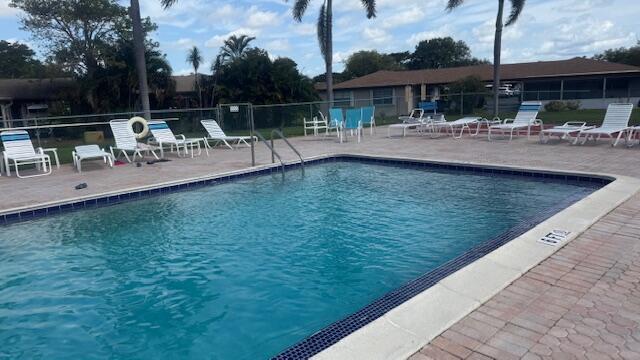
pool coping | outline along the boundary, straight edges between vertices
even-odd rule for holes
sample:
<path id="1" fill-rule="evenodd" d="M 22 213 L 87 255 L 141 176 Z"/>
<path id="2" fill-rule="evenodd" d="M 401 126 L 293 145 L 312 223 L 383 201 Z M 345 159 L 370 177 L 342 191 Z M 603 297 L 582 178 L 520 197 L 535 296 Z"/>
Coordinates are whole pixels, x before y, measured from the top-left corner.
<path id="1" fill-rule="evenodd" d="M 549 214 L 542 214 L 544 221 L 523 224 L 524 228 L 509 232 L 502 238 L 496 239 L 495 247 L 475 258 L 467 258 L 462 262 L 446 268 L 427 281 L 426 290 L 414 289 L 412 295 L 386 304 L 386 308 L 376 309 L 378 316 L 356 319 L 347 317 L 325 328 L 278 354 L 275 358 L 284 359 L 314 357 L 319 359 L 350 358 L 383 359 L 408 357 L 458 320 L 469 313 L 520 276 L 572 240 L 600 218 L 640 190 L 640 179 L 616 175 L 466 162 L 458 162 L 346 153 L 329 153 L 306 158 L 304 163 L 317 163 L 341 161 L 355 161 L 369 163 L 394 164 L 410 167 L 490 173 L 595 182 L 605 186 L 569 206 L 565 205 Z M 279 172 L 280 164 L 268 164 L 231 171 L 87 195 L 57 201 L 26 206 L 0 211 L 0 226 L 55 214 L 102 206 L 108 206 L 142 198 L 229 182 L 238 179 Z M 537 239 L 552 228 L 572 231 L 570 237 L 560 246 L 552 247 L 538 243 Z M 331 326 L 346 322 L 350 328 L 332 332 Z M 286 162 L 286 168 L 293 169 L 301 167 L 299 161 Z M 365 309 L 376 305 L 371 303 Z"/>

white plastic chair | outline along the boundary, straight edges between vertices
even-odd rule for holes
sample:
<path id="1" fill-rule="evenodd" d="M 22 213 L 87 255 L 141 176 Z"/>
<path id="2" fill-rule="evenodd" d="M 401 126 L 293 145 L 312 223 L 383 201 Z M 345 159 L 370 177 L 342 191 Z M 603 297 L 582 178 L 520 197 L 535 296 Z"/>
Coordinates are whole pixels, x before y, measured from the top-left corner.
<path id="1" fill-rule="evenodd" d="M 22 178 L 27 178 L 52 174 L 51 161 L 49 155 L 45 154 L 42 148 L 34 148 L 29 135 L 25 130 L 16 130 L 14 131 L 5 131 L 0 133 L 0 137 L 4 145 L 3 158 L 4 167 L 8 176 L 11 174 L 11 164 L 13 163 L 17 177 Z M 42 166 L 42 173 L 33 175 L 24 176 L 19 173 L 19 166 L 24 165 L 35 165 L 39 171 Z"/>
<path id="2" fill-rule="evenodd" d="M 185 156 L 189 154 L 189 149 L 193 159 L 194 155 L 194 147 L 197 147 L 199 156 L 201 153 L 200 141 L 203 139 L 187 139 L 183 134 L 175 135 L 164 120 L 158 120 L 148 122 L 149 127 L 152 137 L 148 142 L 148 144 L 157 145 L 161 153 L 161 157 L 164 157 L 164 148 L 168 145 L 170 151 L 174 152 L 174 147 L 179 157 L 181 148 Z"/>
<path id="3" fill-rule="evenodd" d="M 625 133 L 630 132 L 629 122 L 633 108 L 633 104 L 629 103 L 613 103 L 608 105 L 604 120 L 603 121 L 601 126 L 592 129 L 581 131 L 576 138 L 575 143 L 577 144 L 580 138 L 583 137 L 583 140 L 581 144 L 585 144 L 588 139 L 591 139 L 595 141 L 599 140 L 601 136 L 608 136 L 611 140 L 611 145 L 615 147 Z"/>
<path id="4" fill-rule="evenodd" d="M 101 149 L 98 145 L 92 144 L 94 145 L 86 145 L 76 146 L 72 154 L 74 165 L 79 173 L 81 172 L 81 162 L 84 160 L 92 160 L 101 159 L 112 168 L 114 164 L 114 160 L 112 154 Z"/>
<path id="5" fill-rule="evenodd" d="M 488 131 L 488 139 L 491 140 L 492 133 L 497 131 L 503 134 L 508 133 L 510 134 L 509 141 L 511 141 L 515 131 L 516 135 L 520 130 L 527 128 L 527 137 L 530 138 L 531 131 L 531 127 L 538 125 L 542 128 L 543 124 L 542 120 L 536 118 L 537 116 L 542 104 L 539 102 L 523 102 L 520 107 L 515 119 L 507 119 L 501 120 L 497 118 L 493 120 L 500 121 L 500 124 L 490 125 Z"/>
<path id="6" fill-rule="evenodd" d="M 205 140 L 205 147 L 210 147 L 208 141 L 213 139 L 214 143 L 213 146 L 215 146 L 219 143 L 222 143 L 230 149 L 235 149 L 229 142 L 233 143 L 237 147 L 243 142 L 247 147 L 251 147 L 248 141 L 251 141 L 251 136 L 230 136 L 226 135 L 222 129 L 216 121 L 212 119 L 205 119 L 200 121 L 208 134 Z M 254 137 L 254 141 L 258 141 L 256 137 Z"/>
<path id="7" fill-rule="evenodd" d="M 114 138 L 115 145 L 110 147 L 110 152 L 114 161 L 121 155 L 124 155 L 125 159 L 130 163 L 136 159 L 136 156 L 143 158 L 142 152 L 151 153 L 157 160 L 159 158 L 155 151 L 159 148 L 150 145 L 138 142 L 132 128 L 128 125 L 128 119 L 114 119 L 109 122 Z M 132 153 L 131 159 L 128 154 L 128 152 Z M 116 151 L 119 151 L 118 155 L 115 154 Z"/>

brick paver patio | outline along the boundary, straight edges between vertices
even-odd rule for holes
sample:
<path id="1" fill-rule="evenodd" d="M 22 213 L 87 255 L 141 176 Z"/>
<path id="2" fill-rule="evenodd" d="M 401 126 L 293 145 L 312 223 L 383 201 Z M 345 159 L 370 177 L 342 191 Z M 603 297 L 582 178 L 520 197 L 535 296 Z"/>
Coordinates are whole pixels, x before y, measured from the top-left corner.
<path id="1" fill-rule="evenodd" d="M 413 360 L 444 359 L 640 359 L 640 196 L 636 195 L 555 254 L 534 268 L 473 312 L 454 325 L 409 359 Z"/>

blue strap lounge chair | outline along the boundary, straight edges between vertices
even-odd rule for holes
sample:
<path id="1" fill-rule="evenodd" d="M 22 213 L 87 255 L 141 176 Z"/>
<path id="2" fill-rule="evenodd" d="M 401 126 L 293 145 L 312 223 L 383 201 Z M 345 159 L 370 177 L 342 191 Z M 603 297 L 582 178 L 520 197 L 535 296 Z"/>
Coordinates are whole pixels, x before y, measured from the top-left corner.
<path id="1" fill-rule="evenodd" d="M 200 139 L 188 139 L 183 135 L 174 135 L 174 134 L 165 121 L 148 121 L 149 130 L 153 138 L 147 142 L 151 145 L 157 145 L 161 153 L 161 158 L 164 158 L 164 149 L 167 145 L 172 152 L 176 148 L 179 157 L 181 149 L 186 156 L 190 150 L 192 159 L 194 156 L 194 147 L 197 147 L 199 156 L 201 154 Z"/>
<path id="2" fill-rule="evenodd" d="M 0 137 L 3 143 L 4 148 L 3 155 L 3 163 L 8 176 L 10 173 L 10 167 L 13 162 L 17 177 L 24 178 L 51 174 L 51 161 L 49 155 L 45 154 L 42 148 L 34 148 L 29 135 L 25 130 L 17 130 L 15 131 L 5 131 L 0 133 Z M 24 176 L 19 173 L 19 165 L 35 165 L 38 170 L 42 169 L 42 172 L 34 175 Z"/>

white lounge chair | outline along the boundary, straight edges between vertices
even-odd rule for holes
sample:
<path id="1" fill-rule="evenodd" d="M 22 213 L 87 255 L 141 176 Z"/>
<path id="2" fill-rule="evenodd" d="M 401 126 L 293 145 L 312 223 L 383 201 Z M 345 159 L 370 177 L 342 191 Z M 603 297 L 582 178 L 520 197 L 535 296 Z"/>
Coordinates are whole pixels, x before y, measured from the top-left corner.
<path id="1" fill-rule="evenodd" d="M 149 130 L 152 137 L 147 143 L 151 145 L 156 145 L 160 149 L 161 155 L 164 159 L 164 149 L 168 146 L 169 150 L 173 152 L 175 149 L 179 157 L 181 148 L 185 156 L 189 154 L 190 149 L 192 159 L 194 156 L 194 147 L 197 147 L 199 156 L 202 153 L 200 145 L 201 138 L 197 139 L 187 139 L 183 134 L 175 135 L 166 122 L 161 120 L 148 121 Z M 205 149 L 208 156 L 208 151 L 205 145 Z"/>
<path id="2" fill-rule="evenodd" d="M 542 128 L 543 122 L 536 118 L 541 107 L 541 102 L 523 102 L 520 107 L 515 119 L 507 119 L 501 120 L 498 118 L 494 120 L 500 121 L 500 124 L 492 125 L 489 126 L 488 139 L 491 140 L 492 133 L 499 132 L 503 134 L 508 133 L 510 134 L 509 141 L 512 140 L 514 133 L 518 134 L 520 130 L 527 129 L 527 137 L 530 138 L 531 131 L 531 127 L 537 125 Z"/>
<path id="3" fill-rule="evenodd" d="M 152 154 L 156 159 L 160 159 L 155 151 L 159 150 L 157 147 L 138 142 L 132 129 L 128 123 L 128 119 L 114 119 L 109 122 L 114 137 L 115 145 L 110 147 L 110 152 L 114 160 L 115 161 L 120 155 L 124 155 L 125 159 L 130 163 L 136 159 L 136 155 L 143 159 L 143 152 Z M 132 158 L 129 157 L 128 153 L 132 153 Z M 118 155 L 115 154 L 116 151 L 119 151 Z"/>
<path id="4" fill-rule="evenodd" d="M 99 159 L 102 160 L 112 168 L 114 163 L 113 155 L 110 153 L 105 151 L 98 146 L 99 145 L 86 145 L 76 146 L 72 154 L 73 161 L 76 168 L 79 173 L 81 172 L 81 162 L 84 160 L 95 160 Z"/>
<path id="5" fill-rule="evenodd" d="M 592 129 L 581 131 L 576 138 L 575 143 L 577 144 L 582 136 L 583 138 L 582 145 L 589 139 L 596 141 L 602 136 L 608 136 L 611 140 L 611 145 L 616 146 L 619 141 L 626 133 L 630 132 L 629 122 L 633 108 L 633 104 L 627 103 L 611 103 L 607 108 L 606 114 L 601 126 Z M 625 140 L 629 140 L 626 137 Z"/>
<path id="6" fill-rule="evenodd" d="M 539 134 L 540 139 L 540 143 L 547 143 L 549 139 L 553 136 L 557 136 L 560 140 L 569 139 L 574 134 L 577 140 L 579 133 L 585 130 L 593 129 L 596 126 L 589 126 L 584 122 L 567 122 L 560 126 L 555 126 L 551 128 L 541 130 Z"/>
<path id="7" fill-rule="evenodd" d="M 402 120 L 402 123 L 388 125 L 388 137 L 391 137 L 391 130 L 398 130 L 402 131 L 402 137 L 406 137 L 407 130 L 415 129 L 419 131 L 425 125 L 426 121 L 424 117 L 424 110 L 419 108 L 414 108 L 408 116 L 400 116 L 398 120 Z"/>
<path id="8" fill-rule="evenodd" d="M 446 134 L 450 133 L 453 138 L 457 139 L 461 138 L 466 129 L 471 136 L 478 135 L 480 128 L 480 123 L 483 119 L 479 117 L 465 117 L 452 121 L 448 121 L 434 122 L 432 126 L 436 132 L 442 132 L 444 129 Z M 475 133 L 472 133 L 470 125 L 477 124 L 476 128 Z"/>
<path id="9" fill-rule="evenodd" d="M 216 121 L 212 119 L 205 119 L 200 121 L 201 123 L 209 135 L 205 138 L 205 147 L 210 147 L 208 141 L 210 140 L 214 141 L 213 147 L 220 143 L 222 143 L 230 149 L 235 149 L 229 142 L 233 143 L 234 145 L 238 146 L 243 142 L 247 147 L 251 147 L 248 141 L 251 141 L 251 136 L 227 136 Z M 258 141 L 256 137 L 254 137 L 254 141 Z"/>
<path id="10" fill-rule="evenodd" d="M 314 136 L 318 136 L 320 130 L 324 130 L 325 134 L 328 130 L 328 126 L 326 118 L 322 112 L 317 112 L 321 117 L 314 117 L 308 121 L 306 118 L 303 118 L 304 126 L 304 136 L 307 136 L 307 130 L 311 130 Z"/>
<path id="11" fill-rule="evenodd" d="M 51 161 L 49 155 L 45 154 L 42 148 L 34 148 L 29 135 L 25 130 L 16 130 L 14 131 L 5 131 L 0 133 L 0 137 L 4 145 L 3 158 L 3 162 L 7 175 L 11 175 L 10 167 L 13 162 L 17 177 L 22 178 L 26 178 L 52 174 Z M 42 173 L 32 175 L 24 176 L 19 173 L 19 166 L 24 165 L 35 165 L 38 170 L 42 169 Z"/>

